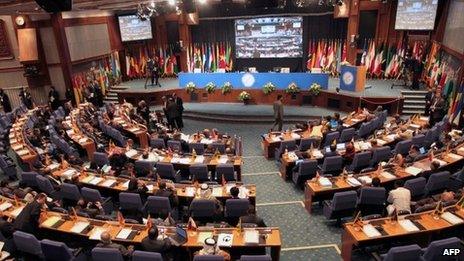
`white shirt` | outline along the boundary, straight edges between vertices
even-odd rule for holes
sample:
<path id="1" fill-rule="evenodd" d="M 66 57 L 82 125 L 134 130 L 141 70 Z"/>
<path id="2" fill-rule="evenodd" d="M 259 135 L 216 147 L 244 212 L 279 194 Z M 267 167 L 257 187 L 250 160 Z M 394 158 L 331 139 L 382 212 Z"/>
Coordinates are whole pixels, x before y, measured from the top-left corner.
<path id="1" fill-rule="evenodd" d="M 411 191 L 403 187 L 398 188 L 390 191 L 389 194 L 388 198 L 388 202 L 392 203 L 393 207 L 398 211 L 403 211 L 401 210 L 409 211 L 410 213 Z"/>

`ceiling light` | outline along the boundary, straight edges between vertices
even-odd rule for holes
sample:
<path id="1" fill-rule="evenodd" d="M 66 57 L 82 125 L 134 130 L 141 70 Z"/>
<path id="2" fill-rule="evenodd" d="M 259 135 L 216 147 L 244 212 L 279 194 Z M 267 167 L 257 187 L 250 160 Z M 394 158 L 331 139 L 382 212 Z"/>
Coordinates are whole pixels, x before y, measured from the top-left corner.
<path id="1" fill-rule="evenodd" d="M 168 0 L 169 5 L 173 6 L 174 5 L 176 4 L 176 0 Z"/>
<path id="2" fill-rule="evenodd" d="M 199 0 L 200 5 L 201 4 L 204 4 L 208 1 L 206 0 Z"/>

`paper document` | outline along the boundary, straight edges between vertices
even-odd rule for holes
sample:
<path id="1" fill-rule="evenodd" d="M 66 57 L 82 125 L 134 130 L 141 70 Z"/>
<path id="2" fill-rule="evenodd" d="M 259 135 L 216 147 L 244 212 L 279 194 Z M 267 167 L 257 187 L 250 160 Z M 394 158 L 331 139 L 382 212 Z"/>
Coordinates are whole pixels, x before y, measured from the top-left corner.
<path id="1" fill-rule="evenodd" d="M 128 228 L 124 228 L 122 229 L 121 229 L 117 236 L 116 237 L 116 238 L 121 239 L 127 239 L 130 234 L 132 231 L 132 230 Z"/>
<path id="2" fill-rule="evenodd" d="M 80 233 L 86 229 L 90 224 L 91 223 L 79 221 L 74 224 L 74 225 L 70 230 L 71 232 L 76 233 Z"/>
<path id="3" fill-rule="evenodd" d="M 222 233 L 218 235 L 217 245 L 220 247 L 231 247 L 233 242 L 233 234 L 226 234 Z"/>
<path id="4" fill-rule="evenodd" d="M 61 218 L 60 216 L 52 216 L 48 218 L 42 223 L 43 226 L 48 227 L 52 227 L 58 222 L 62 219 Z"/>
<path id="5" fill-rule="evenodd" d="M 105 187 L 110 187 L 117 182 L 115 181 L 117 180 L 111 179 L 107 179 L 109 180 L 104 181 L 101 185 Z"/>
<path id="6" fill-rule="evenodd" d="M 398 222 L 402 228 L 409 232 L 413 232 L 421 230 L 410 221 L 412 220 L 406 219 L 398 221 Z"/>
<path id="7" fill-rule="evenodd" d="M 347 183 L 354 187 L 359 186 L 361 186 L 361 184 L 356 178 L 350 177 L 351 178 L 347 178 Z"/>
<path id="8" fill-rule="evenodd" d="M 95 177 L 92 175 L 90 175 L 82 179 L 83 184 L 84 183 L 88 183 Z"/>
<path id="9" fill-rule="evenodd" d="M 204 161 L 204 156 L 201 155 L 196 157 L 194 162 L 197 163 L 203 163 Z"/>
<path id="10" fill-rule="evenodd" d="M 366 236 L 370 238 L 377 237 L 381 236 L 381 234 L 375 227 L 370 224 L 365 224 L 362 229 Z"/>
<path id="11" fill-rule="evenodd" d="M 100 237 L 103 232 L 107 231 L 108 230 L 102 227 L 95 227 L 91 232 L 89 238 L 91 240 L 101 240 L 101 237 Z"/>
<path id="12" fill-rule="evenodd" d="M 388 180 L 393 179 L 394 179 L 397 177 L 388 172 L 382 172 L 380 175 L 384 178 Z"/>
<path id="13" fill-rule="evenodd" d="M 131 158 L 135 156 L 135 154 L 136 156 L 138 152 L 136 150 L 132 149 L 128 151 L 124 154 L 129 158 Z"/>
<path id="14" fill-rule="evenodd" d="M 8 202 L 5 202 L 1 204 L 0 207 L 0 211 L 4 211 L 8 209 L 12 206 L 13 206 L 12 204 Z"/>
<path id="15" fill-rule="evenodd" d="M 222 195 L 222 187 L 213 187 L 212 191 L 212 195 L 215 197 L 221 197 Z"/>
<path id="16" fill-rule="evenodd" d="M 405 169 L 406 173 L 410 174 L 411 175 L 415 176 L 422 172 L 422 169 L 415 167 L 412 166 L 408 167 Z"/>
<path id="17" fill-rule="evenodd" d="M 179 161 L 179 163 L 184 164 L 190 164 L 191 163 L 191 159 L 189 158 L 181 158 Z"/>
<path id="18" fill-rule="evenodd" d="M 228 159 L 228 156 L 224 155 L 220 157 L 218 161 L 218 163 L 223 164 L 227 163 Z"/>
<path id="19" fill-rule="evenodd" d="M 102 181 L 103 181 L 103 178 L 99 177 L 96 177 L 92 179 L 89 183 L 93 185 L 97 185 L 98 184 Z"/>
<path id="20" fill-rule="evenodd" d="M 196 192 L 194 187 L 186 187 L 185 192 L 187 196 L 192 197 L 195 195 L 195 191 Z"/>
<path id="21" fill-rule="evenodd" d="M 244 233 L 244 243 L 247 244 L 259 244 L 259 232 L 256 230 L 246 230 Z"/>
<path id="22" fill-rule="evenodd" d="M 441 217 L 449 223 L 454 225 L 459 224 L 464 222 L 462 219 L 455 215 L 449 212 L 446 212 L 442 214 Z"/>
<path id="23" fill-rule="evenodd" d="M 65 171 L 62 174 L 62 176 L 66 179 L 71 179 L 73 175 L 77 173 L 78 172 L 74 169 L 69 169 Z"/>
<path id="24" fill-rule="evenodd" d="M 324 187 L 332 187 L 332 183 L 331 182 L 328 178 L 324 177 L 320 177 L 318 182 L 319 182 L 320 185 Z"/>
<path id="25" fill-rule="evenodd" d="M 130 181 L 127 181 L 123 183 L 122 187 L 126 189 L 127 189 Z"/>

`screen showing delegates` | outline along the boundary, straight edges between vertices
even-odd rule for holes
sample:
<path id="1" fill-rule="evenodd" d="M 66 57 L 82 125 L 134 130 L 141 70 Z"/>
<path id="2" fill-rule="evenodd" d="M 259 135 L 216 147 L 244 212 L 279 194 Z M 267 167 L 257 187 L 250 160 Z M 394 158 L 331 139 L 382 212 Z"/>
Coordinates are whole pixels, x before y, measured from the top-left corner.
<path id="1" fill-rule="evenodd" d="M 152 32 L 151 23 L 149 19 L 144 21 L 140 20 L 136 15 L 129 15 L 125 16 L 118 16 L 119 21 L 119 25 L 121 36 L 122 42 L 140 40 L 152 39 Z"/>
<path id="2" fill-rule="evenodd" d="M 438 3 L 438 0 L 399 0 L 397 10 L 395 28 L 397 30 L 433 30 L 434 28 L 435 21 Z"/>
<path id="3" fill-rule="evenodd" d="M 241 19 L 235 21 L 236 53 L 236 58 L 285 58 L 302 57 L 303 53 L 302 46 L 302 24 L 303 20 L 302 17 L 269 17 L 265 18 Z"/>

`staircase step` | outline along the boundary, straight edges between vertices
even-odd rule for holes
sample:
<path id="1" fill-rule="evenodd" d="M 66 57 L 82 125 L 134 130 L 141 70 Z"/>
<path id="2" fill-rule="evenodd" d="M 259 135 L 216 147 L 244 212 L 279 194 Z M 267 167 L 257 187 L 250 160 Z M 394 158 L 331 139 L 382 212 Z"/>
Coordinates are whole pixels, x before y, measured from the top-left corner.
<path id="1" fill-rule="evenodd" d="M 420 99 L 422 100 L 404 100 L 404 104 L 424 104 L 424 106 L 426 102 L 425 99 Z"/>
<path id="2" fill-rule="evenodd" d="M 405 95 L 403 94 L 412 95 L 425 95 L 429 92 L 427 91 L 401 91 L 402 94 Z"/>
<path id="3" fill-rule="evenodd" d="M 425 95 L 404 95 L 402 96 L 406 99 L 425 99 Z"/>
<path id="4" fill-rule="evenodd" d="M 423 110 L 425 109 L 425 105 L 415 105 L 405 104 L 404 103 L 403 108 L 406 108 L 419 109 Z"/>
<path id="5" fill-rule="evenodd" d="M 410 110 L 404 110 L 403 109 L 402 114 L 409 114 L 407 115 L 416 114 L 424 114 L 424 111 L 422 110 L 423 111 L 419 110 L 412 109 Z"/>

